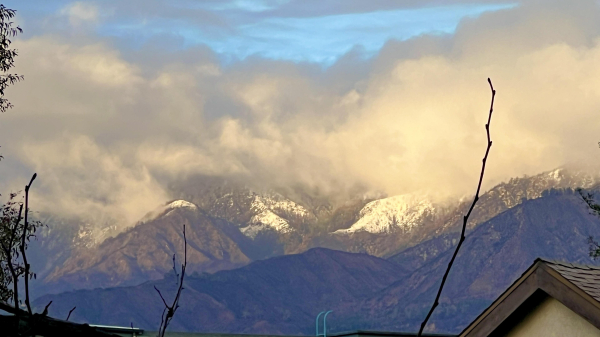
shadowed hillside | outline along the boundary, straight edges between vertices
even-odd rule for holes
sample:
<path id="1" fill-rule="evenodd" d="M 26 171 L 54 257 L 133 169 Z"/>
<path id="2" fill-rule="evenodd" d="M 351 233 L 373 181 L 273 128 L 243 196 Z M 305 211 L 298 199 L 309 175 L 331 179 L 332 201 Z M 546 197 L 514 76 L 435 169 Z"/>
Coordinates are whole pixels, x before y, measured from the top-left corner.
<path id="1" fill-rule="evenodd" d="M 105 287 L 138 284 L 147 280 L 160 279 L 173 268 L 172 256 L 174 251 L 181 258 L 183 250 L 182 224 L 186 224 L 188 231 L 187 239 L 188 245 L 188 271 L 193 272 L 212 272 L 217 270 L 230 269 L 244 265 L 250 262 L 249 258 L 243 253 L 238 245 L 221 229 L 227 225 L 224 220 L 211 218 L 198 211 L 193 204 L 178 202 L 174 202 L 157 211 L 156 214 L 149 214 L 145 221 L 113 238 L 109 238 L 95 249 L 82 249 L 65 261 L 63 266 L 48 276 L 44 288 L 54 292 L 61 289 Z"/>
<path id="2" fill-rule="evenodd" d="M 279 257 L 253 263 L 240 269 L 187 277 L 181 303 L 181 307 L 170 326 L 174 330 L 216 332 L 271 333 L 294 334 L 311 333 L 314 326 L 306 322 L 314 322 L 314 316 L 324 309 L 355 305 L 360 301 L 391 284 L 406 275 L 401 268 L 388 261 L 364 254 L 355 254 L 323 249 L 312 249 L 302 254 Z M 157 329 L 162 308 L 161 300 L 153 289 L 154 284 L 166 294 L 174 293 L 175 279 L 171 277 L 160 281 L 148 282 L 138 286 L 106 289 L 83 290 L 48 296 L 36 300 L 36 305 L 53 300 L 51 315 L 64 318 L 73 306 L 78 306 L 72 317 L 76 321 L 127 326 L 131 323 L 149 329 Z M 338 318 L 331 317 L 331 322 L 338 322 Z"/>
<path id="3" fill-rule="evenodd" d="M 600 235 L 600 220 L 591 214 L 579 196 L 571 191 L 548 191 L 541 198 L 527 201 L 503 213 L 480 225 L 468 234 L 450 274 L 438 307 L 431 320 L 437 331 L 458 332 L 471 321 L 530 266 L 537 257 L 587 264 L 597 263 L 588 256 L 587 237 Z M 390 259 L 403 268 L 414 271 L 410 276 L 396 283 L 362 304 L 361 316 L 367 321 L 395 330 L 413 330 L 417 329 L 432 302 L 439 287 L 439 283 L 452 253 L 458 234 L 427 241 Z"/>

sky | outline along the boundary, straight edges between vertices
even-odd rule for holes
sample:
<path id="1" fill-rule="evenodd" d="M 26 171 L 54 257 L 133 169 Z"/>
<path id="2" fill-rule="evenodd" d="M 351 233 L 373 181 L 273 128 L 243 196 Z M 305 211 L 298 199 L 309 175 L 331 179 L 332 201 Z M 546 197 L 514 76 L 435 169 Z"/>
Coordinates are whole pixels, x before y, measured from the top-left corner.
<path id="1" fill-rule="evenodd" d="M 490 77 L 497 91 L 491 134 L 493 142 L 485 178 L 484 189 L 516 176 L 531 175 L 566 165 L 594 167 L 600 162 L 600 6 L 597 1 L 506 1 L 269 0 L 85 1 L 34 0 L 3 2 L 8 8 L 17 9 L 16 23 L 25 31 L 12 43 L 19 53 L 14 71 L 26 79 L 5 91 L 14 108 L 0 115 L 0 192 L 21 190 L 33 172 L 38 173 L 32 201 L 38 210 L 91 219 L 108 217 L 127 227 L 170 198 L 168 183 L 196 175 L 242 179 L 255 186 L 277 187 L 298 186 L 330 196 L 348 195 L 355 190 L 394 194 L 425 194 L 443 201 L 473 194 L 486 144 L 485 126 L 491 95 L 486 78 Z"/>

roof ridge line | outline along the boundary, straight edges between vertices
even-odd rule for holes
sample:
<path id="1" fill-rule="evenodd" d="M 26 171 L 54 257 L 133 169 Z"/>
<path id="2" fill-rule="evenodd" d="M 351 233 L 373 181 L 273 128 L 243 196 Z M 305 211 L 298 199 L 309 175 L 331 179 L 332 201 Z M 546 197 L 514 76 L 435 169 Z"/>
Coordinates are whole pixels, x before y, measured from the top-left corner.
<path id="1" fill-rule="evenodd" d="M 600 270 L 600 266 L 596 265 L 591 265 L 562 261 L 546 259 L 542 258 L 538 258 L 537 260 L 548 264 L 564 266 L 566 267 L 579 269 L 590 270 Z"/>

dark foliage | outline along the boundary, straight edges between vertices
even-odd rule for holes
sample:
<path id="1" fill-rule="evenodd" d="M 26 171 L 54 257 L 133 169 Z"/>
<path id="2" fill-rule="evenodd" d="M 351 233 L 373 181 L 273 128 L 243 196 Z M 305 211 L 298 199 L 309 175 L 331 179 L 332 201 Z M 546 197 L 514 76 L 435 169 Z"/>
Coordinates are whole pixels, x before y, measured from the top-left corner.
<path id="1" fill-rule="evenodd" d="M 28 242 L 35 237 L 35 233 L 43 224 L 38 221 L 28 221 L 27 231 L 25 231 L 23 212 L 24 203 L 18 199 L 19 193 L 10 193 L 9 201 L 0 207 L 0 300 L 5 302 L 10 301 L 15 302 L 15 299 L 18 295 L 18 291 L 13 280 L 23 276 L 27 273 L 31 279 L 37 276 L 30 271 L 26 271 L 25 265 L 22 261 L 22 255 L 21 246 L 24 238 L 24 249 L 27 249 Z"/>
<path id="2" fill-rule="evenodd" d="M 14 65 L 14 60 L 18 55 L 17 49 L 10 49 L 12 41 L 11 39 L 23 32 L 20 27 L 13 27 L 14 23 L 10 20 L 15 16 L 16 11 L 5 7 L 4 5 L 0 4 L 0 72 L 3 72 L 0 75 L 0 112 L 3 112 L 12 107 L 12 104 L 4 97 L 5 91 L 9 86 L 25 78 L 21 75 L 7 73 Z"/>

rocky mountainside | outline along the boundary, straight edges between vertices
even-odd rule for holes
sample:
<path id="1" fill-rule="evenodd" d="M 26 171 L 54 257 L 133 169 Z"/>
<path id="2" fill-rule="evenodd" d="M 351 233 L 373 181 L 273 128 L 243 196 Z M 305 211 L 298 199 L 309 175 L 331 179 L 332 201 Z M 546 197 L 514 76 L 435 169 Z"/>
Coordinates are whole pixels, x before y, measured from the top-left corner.
<path id="1" fill-rule="evenodd" d="M 457 231 L 462 225 L 462 220 L 472 201 L 472 196 L 466 197 L 461 201 L 447 205 L 435 205 L 422 196 L 402 195 L 373 201 L 359 211 L 357 221 L 348 228 L 335 231 L 326 237 L 318 238 L 316 245 L 354 252 L 362 252 L 383 257 L 388 257 L 426 240 Z M 471 229 L 499 214 L 528 200 L 539 198 L 548 189 L 587 188 L 600 181 L 600 175 L 562 168 L 529 177 L 515 178 L 494 187 L 481 195 L 477 205 L 470 218 L 468 228 Z"/>
<path id="2" fill-rule="evenodd" d="M 451 272 L 440 301 L 440 305 L 432 317 L 432 330 L 450 332 L 458 332 L 473 319 L 530 266 L 535 259 L 539 257 L 582 264 L 599 264 L 588 256 L 588 236 L 600 237 L 600 219 L 590 214 L 589 210 L 575 191 L 545 191 L 540 198 L 526 201 L 506 211 L 478 226 L 468 234 Z M 458 239 L 458 234 L 449 234 L 422 243 L 389 259 L 410 272 L 410 276 L 397 282 L 360 306 L 369 309 L 361 312 L 360 316 L 375 324 L 385 324 L 389 329 L 412 330 L 417 328 L 433 301 L 441 279 Z M 396 316 L 393 325 L 385 317 Z"/>
<path id="3" fill-rule="evenodd" d="M 215 178 L 194 177 L 170 186 L 171 194 L 176 198 L 186 200 L 196 204 L 201 210 L 214 217 L 224 219 L 238 227 L 240 232 L 252 239 L 261 250 L 252 255 L 253 259 L 260 259 L 287 254 L 302 252 L 313 247 L 323 246 L 319 240 L 335 230 L 351 227 L 359 218 L 359 212 L 375 196 L 356 195 L 338 204 L 325 197 L 315 197 L 299 189 L 287 189 L 283 191 L 248 186 L 242 183 Z"/>
<path id="4" fill-rule="evenodd" d="M 335 310 L 329 319 L 330 332 L 360 329 L 399 331 L 415 331 L 432 302 L 453 248 L 454 234 L 450 233 L 421 243 L 386 261 L 372 256 L 316 249 L 297 255 L 284 256 L 256 262 L 235 270 L 193 276 L 187 279 L 185 299 L 172 328 L 190 331 L 256 333 L 310 334 L 314 331 L 314 316 L 324 309 Z M 524 201 L 476 227 L 470 231 L 450 275 L 439 306 L 431 321 L 430 330 L 441 332 L 458 332 L 484 309 L 538 257 L 581 263 L 597 263 L 588 257 L 587 237 L 600 237 L 600 218 L 593 216 L 576 192 L 555 190 L 543 193 L 536 199 Z M 151 286 L 173 290 L 175 281 L 172 277 L 131 287 L 75 291 L 37 299 L 35 304 L 41 307 L 53 299 L 52 314 L 61 317 L 76 304 L 76 321 L 128 325 L 131 321 L 137 326 L 154 329 L 163 306 Z"/>
<path id="5" fill-rule="evenodd" d="M 69 289 L 103 287 L 137 284 L 148 280 L 160 279 L 173 268 L 173 253 L 181 260 L 184 245 L 182 229 L 185 223 L 188 248 L 188 271 L 193 272 L 211 272 L 239 267 L 251 262 L 238 245 L 223 229 L 230 225 L 225 220 L 212 218 L 202 213 L 195 205 L 185 201 L 179 200 L 170 203 L 150 213 L 136 226 L 94 247 L 77 249 L 61 266 L 50 273 L 44 280 L 45 288 L 54 292 Z"/>
<path id="6" fill-rule="evenodd" d="M 488 191 L 481 195 L 476 207 L 471 215 L 468 226 L 470 228 L 489 219 L 506 210 L 516 206 L 528 200 L 540 198 L 544 192 L 553 189 L 568 189 L 589 188 L 600 182 L 600 172 L 594 174 L 588 173 L 582 171 L 561 168 L 529 177 L 512 178 L 508 182 L 499 184 Z M 454 230 L 458 227 L 462 226 L 462 217 L 466 212 L 472 201 L 472 196 L 470 196 L 451 212 L 448 218 L 442 226 L 436 230 L 435 235 Z"/>
<path id="7" fill-rule="evenodd" d="M 448 205 L 433 204 L 426 196 L 402 195 L 392 197 L 359 195 L 342 202 L 328 202 L 326 198 L 312 197 L 294 190 L 288 191 L 263 190 L 228 181 L 205 177 L 192 178 L 170 187 L 176 202 L 152 211 L 135 226 L 122 233 L 113 233 L 114 229 L 109 224 L 99 229 L 87 223 L 68 226 L 51 225 L 40 240 L 32 245 L 32 261 L 42 281 L 33 288 L 34 294 L 72 289 L 133 284 L 162 277 L 163 273 L 170 270 L 171 260 L 167 258 L 182 247 L 179 232 L 182 224 L 187 223 L 198 235 L 195 249 L 194 268 L 200 272 L 210 272 L 237 267 L 255 261 L 271 257 L 302 252 L 314 247 L 321 247 L 388 257 L 430 239 L 445 240 L 460 227 L 464 213 L 470 204 L 470 200 Z M 600 180 L 596 176 L 563 169 L 559 169 L 530 177 L 517 178 L 498 185 L 482 195 L 469 224 L 469 229 L 527 200 L 539 198 L 546 189 L 587 187 Z M 427 256 L 432 257 L 438 253 L 429 251 Z M 171 213 L 170 208 L 178 209 Z"/>
<path id="8" fill-rule="evenodd" d="M 481 196 L 470 218 L 468 225 L 468 231 L 472 230 L 476 225 L 484 222 L 503 212 L 529 200 L 537 199 L 551 192 L 556 193 L 562 190 L 574 190 L 578 188 L 591 188 L 597 185 L 600 180 L 598 176 L 564 169 L 559 169 L 543 173 L 535 176 L 509 179 L 509 182 L 499 184 Z M 426 245 L 418 245 L 399 254 L 388 258 L 414 271 L 427 261 L 444 252 L 447 248 L 456 245 L 458 233 L 462 225 L 462 218 L 473 200 L 467 200 L 450 212 L 444 225 L 436 230 Z"/>

